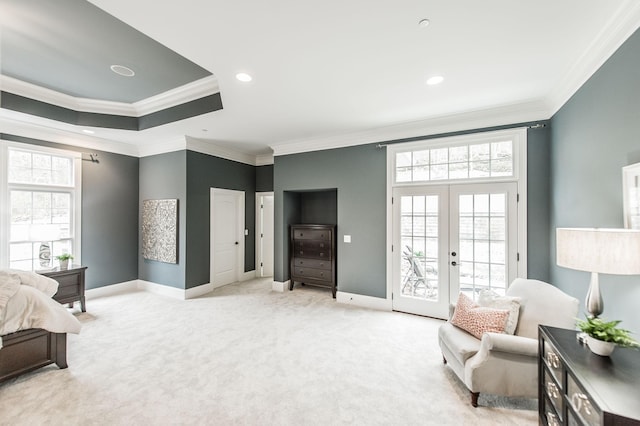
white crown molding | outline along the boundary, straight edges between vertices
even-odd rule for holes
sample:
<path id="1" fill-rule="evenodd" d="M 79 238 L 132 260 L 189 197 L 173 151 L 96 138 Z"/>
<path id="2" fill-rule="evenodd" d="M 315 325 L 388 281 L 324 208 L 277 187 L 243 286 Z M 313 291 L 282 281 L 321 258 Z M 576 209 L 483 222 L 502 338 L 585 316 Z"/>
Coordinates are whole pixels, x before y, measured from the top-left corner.
<path id="1" fill-rule="evenodd" d="M 75 133 L 64 129 L 57 128 L 58 122 L 10 110 L 0 109 L 0 133 L 4 133 L 22 137 L 36 139 L 89 149 L 137 157 L 145 157 L 183 150 L 190 150 L 254 166 L 273 164 L 273 155 L 267 154 L 257 156 L 239 151 L 219 147 L 214 145 L 215 142 L 184 136 L 179 136 L 171 139 L 161 140 L 154 139 L 153 143 L 141 144 L 119 142 L 94 136 Z"/>
<path id="2" fill-rule="evenodd" d="M 187 150 L 187 143 L 185 137 L 179 137 L 172 139 L 161 142 L 155 142 L 151 144 L 145 145 L 141 145 L 137 146 L 138 151 L 137 154 L 138 157 L 145 157 L 183 150 Z"/>
<path id="3" fill-rule="evenodd" d="M 73 97 L 72 96 L 10 77 L 4 75 L 0 75 L 0 82 L 2 90 L 17 95 L 76 111 L 129 116 L 135 117 L 137 114 L 135 109 L 132 104 Z"/>
<path id="4" fill-rule="evenodd" d="M 213 156 L 254 166 L 256 165 L 256 156 L 238 151 L 227 148 L 224 148 L 214 145 L 212 141 L 186 136 L 186 149 L 197 152 Z"/>
<path id="5" fill-rule="evenodd" d="M 139 117 L 169 108 L 220 92 L 216 77 L 212 75 L 173 89 L 155 96 L 131 104 L 125 103 L 75 97 L 0 74 L 0 85 L 3 91 L 76 111 L 105 114 Z"/>
<path id="6" fill-rule="evenodd" d="M 333 135 L 294 141 L 271 145 L 275 156 L 286 155 L 312 151 L 340 148 L 378 142 L 382 142 L 414 137 L 427 136 L 451 132 L 477 129 L 546 119 L 550 118 L 550 111 L 543 100 L 539 100 L 456 114 L 448 115 L 422 120 L 392 125 L 354 133 Z"/>
<path id="7" fill-rule="evenodd" d="M 136 145 L 101 138 L 87 135 L 87 136 L 77 134 L 45 125 L 24 120 L 14 117 L 17 113 L 11 114 L 4 110 L 0 110 L 0 128 L 2 133 L 28 138 L 69 145 L 91 150 L 96 150 L 137 157 L 139 149 Z M 27 116 L 29 120 L 33 117 Z M 7 115 L 12 116 L 7 119 Z"/>
<path id="8" fill-rule="evenodd" d="M 140 117 L 149 114 L 201 98 L 207 96 L 212 95 L 219 92 L 219 86 L 217 80 L 214 75 L 212 75 L 187 84 L 132 104 Z"/>
<path id="9" fill-rule="evenodd" d="M 640 3 L 636 0 L 625 0 L 617 11 L 608 22 L 604 25 L 592 44 L 586 49 L 581 57 L 547 96 L 551 116 L 555 114 L 580 88 L 616 51 L 640 26 Z"/>
<path id="10" fill-rule="evenodd" d="M 274 164 L 274 155 L 272 154 L 261 154 L 263 155 L 258 155 L 256 156 L 255 165 L 258 166 L 270 165 Z"/>

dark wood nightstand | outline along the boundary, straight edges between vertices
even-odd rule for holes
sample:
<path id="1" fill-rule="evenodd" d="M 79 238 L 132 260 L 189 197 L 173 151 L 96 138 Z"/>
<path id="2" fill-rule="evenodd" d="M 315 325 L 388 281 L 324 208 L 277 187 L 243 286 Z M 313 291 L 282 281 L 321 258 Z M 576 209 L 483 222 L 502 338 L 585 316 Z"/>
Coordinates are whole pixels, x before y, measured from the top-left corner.
<path id="1" fill-rule="evenodd" d="M 87 267 L 77 265 L 73 265 L 65 270 L 61 270 L 57 267 L 54 271 L 40 272 L 40 274 L 56 280 L 59 284 L 58 292 L 52 298 L 62 304 L 68 303 L 71 308 L 75 301 L 80 301 L 82 312 L 86 312 L 85 299 L 85 271 Z"/>

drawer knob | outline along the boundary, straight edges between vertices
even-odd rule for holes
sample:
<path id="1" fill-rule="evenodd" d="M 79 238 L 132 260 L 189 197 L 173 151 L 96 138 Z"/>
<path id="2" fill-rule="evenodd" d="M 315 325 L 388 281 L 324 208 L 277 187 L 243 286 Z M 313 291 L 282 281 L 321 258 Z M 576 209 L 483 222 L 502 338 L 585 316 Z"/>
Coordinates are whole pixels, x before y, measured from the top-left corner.
<path id="1" fill-rule="evenodd" d="M 571 397 L 571 402 L 575 409 L 579 413 L 583 411 L 588 416 L 592 415 L 593 410 L 592 406 L 587 395 L 579 392 L 575 392 Z"/>
<path id="2" fill-rule="evenodd" d="M 547 359 L 552 368 L 556 369 L 560 367 L 560 361 L 558 355 L 553 352 L 549 350 L 547 353 Z"/>

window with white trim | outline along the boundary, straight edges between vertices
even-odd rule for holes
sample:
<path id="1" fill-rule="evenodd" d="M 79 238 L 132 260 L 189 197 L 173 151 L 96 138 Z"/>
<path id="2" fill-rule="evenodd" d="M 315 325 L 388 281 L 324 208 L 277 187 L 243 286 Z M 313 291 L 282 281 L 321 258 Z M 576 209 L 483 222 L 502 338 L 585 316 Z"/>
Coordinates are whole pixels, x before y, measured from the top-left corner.
<path id="1" fill-rule="evenodd" d="M 40 270 L 52 268 L 58 265 L 55 257 L 64 253 L 73 254 L 75 264 L 80 261 L 81 159 L 78 153 L 37 146 L 0 141 L 0 157 L 3 172 L 0 181 L 2 185 L 0 196 L 2 203 L 2 231 L 0 239 L 0 266 L 24 270 Z"/>
<path id="2" fill-rule="evenodd" d="M 450 146 L 443 146 L 395 153 L 395 183 L 424 182 L 450 180 L 460 180 L 514 177 L 514 147 L 513 140 L 457 144 Z"/>

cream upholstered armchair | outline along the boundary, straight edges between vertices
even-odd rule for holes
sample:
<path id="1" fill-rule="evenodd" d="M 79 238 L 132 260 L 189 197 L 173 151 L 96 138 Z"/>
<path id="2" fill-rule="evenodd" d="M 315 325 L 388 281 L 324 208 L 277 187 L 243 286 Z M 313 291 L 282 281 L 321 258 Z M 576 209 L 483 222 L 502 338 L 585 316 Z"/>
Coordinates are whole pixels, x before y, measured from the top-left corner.
<path id="1" fill-rule="evenodd" d="M 539 324 L 547 325 L 563 328 L 574 329 L 579 305 L 578 300 L 566 294 L 557 288 L 544 282 L 530 279 L 515 279 L 506 292 L 507 296 L 518 298 L 520 308 L 514 335 L 491 332 L 484 333 L 480 339 L 452 324 L 451 319 L 455 310 L 452 306 L 450 320 L 439 328 L 439 343 L 444 360 L 471 392 L 471 403 L 475 408 L 480 393 L 486 393 L 514 397 L 538 397 L 538 375 L 537 358 L 538 350 L 537 329 Z"/>

